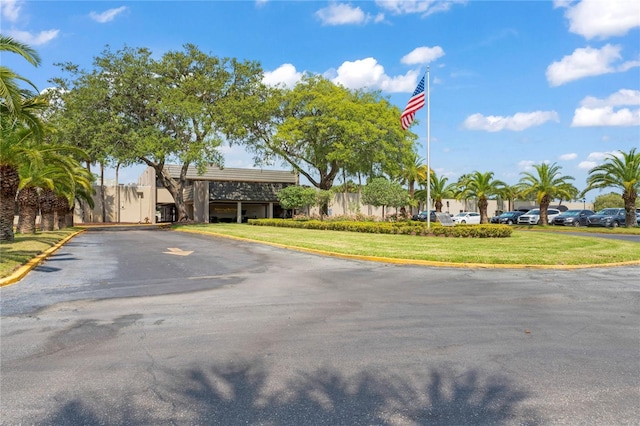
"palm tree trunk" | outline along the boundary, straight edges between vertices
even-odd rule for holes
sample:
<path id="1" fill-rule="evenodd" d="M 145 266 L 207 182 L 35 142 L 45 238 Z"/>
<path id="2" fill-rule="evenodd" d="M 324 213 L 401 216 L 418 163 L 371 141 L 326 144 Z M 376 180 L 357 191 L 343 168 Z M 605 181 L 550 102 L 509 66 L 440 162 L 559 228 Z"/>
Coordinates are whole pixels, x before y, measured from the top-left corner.
<path id="1" fill-rule="evenodd" d="M 17 168 L 6 164 L 0 165 L 0 241 L 14 241 L 14 233 L 13 229 L 15 212 L 15 200 L 19 182 L 19 176 Z"/>
<path id="2" fill-rule="evenodd" d="M 64 229 L 65 225 L 65 216 L 67 211 L 69 207 L 67 199 L 61 196 L 57 196 L 55 204 L 54 217 L 54 230 Z"/>
<path id="3" fill-rule="evenodd" d="M 39 197 L 37 188 L 33 187 L 26 187 L 18 192 L 17 199 L 19 214 L 19 219 L 17 228 L 17 232 L 24 234 L 32 234 L 36 233 L 36 219 L 39 207 Z"/>
<path id="4" fill-rule="evenodd" d="M 548 208 L 550 204 L 551 201 L 549 196 L 545 195 L 540 201 L 540 217 L 539 224 L 544 225 L 548 225 Z"/>
<path id="5" fill-rule="evenodd" d="M 486 198 L 480 198 L 478 201 L 478 206 L 481 218 L 480 221 L 481 224 L 485 224 L 488 223 L 488 217 L 487 213 L 488 201 Z"/>
<path id="6" fill-rule="evenodd" d="M 14 239 L 13 225 L 14 219 L 15 201 L 13 198 L 0 195 L 0 241 L 13 241 Z"/>
<path id="7" fill-rule="evenodd" d="M 65 215 L 65 227 L 73 227 L 74 225 L 74 214 L 75 204 L 74 206 L 68 209 Z"/>
<path id="8" fill-rule="evenodd" d="M 54 226 L 54 216 L 56 196 L 53 190 L 47 189 L 43 189 L 41 193 L 40 201 L 41 205 L 41 231 L 52 231 Z"/>

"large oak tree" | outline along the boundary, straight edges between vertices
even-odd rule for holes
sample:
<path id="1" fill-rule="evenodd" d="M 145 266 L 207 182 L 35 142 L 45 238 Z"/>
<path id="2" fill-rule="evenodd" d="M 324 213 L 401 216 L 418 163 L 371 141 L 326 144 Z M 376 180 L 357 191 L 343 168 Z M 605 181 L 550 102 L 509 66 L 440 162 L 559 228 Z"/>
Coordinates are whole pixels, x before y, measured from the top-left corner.
<path id="1" fill-rule="evenodd" d="M 272 164 L 278 161 L 288 165 L 305 177 L 314 186 L 322 190 L 331 190 L 337 175 L 374 177 L 382 175 L 399 176 L 406 158 L 414 153 L 413 148 L 416 137 L 415 133 L 402 131 L 399 122 L 400 110 L 378 93 L 364 90 L 350 90 L 317 75 L 305 75 L 292 89 L 264 86 L 257 95 L 261 101 L 247 98 L 236 105 L 236 122 L 229 121 L 228 133 L 232 141 L 242 144 L 253 154 L 256 164 Z"/>
<path id="2" fill-rule="evenodd" d="M 163 185 L 172 195 L 176 206 L 178 222 L 189 220 L 183 194 L 187 181 L 187 169 L 194 166 L 201 172 L 208 165 L 223 165 L 223 159 L 218 149 L 223 140 L 220 130 L 228 117 L 234 117 L 229 109 L 237 104 L 237 100 L 249 97 L 262 78 L 262 70 L 256 62 L 216 57 L 202 52 L 195 45 L 188 44 L 180 51 L 169 51 L 157 60 L 149 49 L 125 47 L 115 52 L 108 47 L 95 59 L 93 71 L 77 71 L 61 95 L 61 102 L 67 114 L 68 136 L 83 122 L 83 143 L 93 143 L 92 151 L 102 158 L 109 157 L 117 164 L 143 163 L 153 168 Z M 181 164 L 180 177 L 174 178 L 164 169 L 165 164 Z M 82 121 L 90 113 L 90 121 Z"/>

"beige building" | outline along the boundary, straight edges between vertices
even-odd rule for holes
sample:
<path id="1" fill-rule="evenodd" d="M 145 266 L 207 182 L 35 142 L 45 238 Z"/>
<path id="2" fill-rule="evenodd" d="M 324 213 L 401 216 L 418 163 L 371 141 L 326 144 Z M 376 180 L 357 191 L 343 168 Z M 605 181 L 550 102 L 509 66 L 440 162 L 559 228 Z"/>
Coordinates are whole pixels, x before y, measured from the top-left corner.
<path id="1" fill-rule="evenodd" d="M 200 176 L 194 167 L 188 170 L 184 197 L 189 217 L 200 223 L 231 222 L 243 223 L 252 218 L 263 218 L 284 217 L 291 214 L 280 207 L 277 197 L 278 192 L 287 186 L 299 184 L 298 174 L 288 171 L 210 167 Z M 77 205 L 74 214 L 74 223 L 155 223 L 175 221 L 176 216 L 173 198 L 157 177 L 154 169 L 149 167 L 141 175 L 137 185 L 117 185 L 110 181 L 103 188 L 96 186 L 95 207 L 91 209 L 85 205 Z M 337 193 L 329 206 L 329 216 L 361 214 L 382 217 L 382 208 L 362 204 L 357 193 Z M 478 211 L 476 200 L 450 200 L 443 200 L 442 211 L 453 215 L 462 211 Z M 508 209 L 507 203 L 500 200 L 489 200 L 487 212 L 490 217 Z M 563 202 L 567 208 L 579 209 L 594 207 L 580 202 Z M 181 166 L 167 165 L 167 169 L 173 177 L 179 177 Z M 535 207 L 533 202 L 517 202 L 513 208 Z M 387 207 L 384 213 L 388 215 L 397 213 L 396 209 Z M 310 214 L 319 214 L 318 207 L 310 208 Z"/>
<path id="2" fill-rule="evenodd" d="M 264 218 L 279 217 L 284 214 L 278 202 L 277 193 L 286 186 L 298 185 L 298 175 L 288 171 L 210 167 L 202 175 L 193 167 L 187 171 L 187 183 L 183 194 L 189 217 L 198 223 L 217 222 L 245 222 L 250 218 Z M 92 210 L 86 206 L 77 206 L 74 217 L 76 223 L 106 222 L 125 223 L 148 223 L 171 222 L 176 220 L 175 204 L 172 196 L 157 177 L 155 169 L 148 167 L 139 178 L 137 185 L 105 185 L 104 190 L 104 204 L 101 187 L 96 187 L 95 206 Z M 167 165 L 166 169 L 174 179 L 179 177 L 181 166 Z"/>

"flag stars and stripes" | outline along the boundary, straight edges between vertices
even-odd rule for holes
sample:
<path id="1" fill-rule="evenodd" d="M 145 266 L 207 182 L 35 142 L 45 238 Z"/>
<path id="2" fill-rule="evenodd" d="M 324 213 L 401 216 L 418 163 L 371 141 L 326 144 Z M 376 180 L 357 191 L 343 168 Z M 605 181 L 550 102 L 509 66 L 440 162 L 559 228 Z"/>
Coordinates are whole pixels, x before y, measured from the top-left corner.
<path id="1" fill-rule="evenodd" d="M 413 94 L 404 110 L 401 115 L 401 125 L 403 130 L 408 129 L 415 117 L 415 113 L 425 105 L 425 76 L 423 76 L 416 88 Z"/>

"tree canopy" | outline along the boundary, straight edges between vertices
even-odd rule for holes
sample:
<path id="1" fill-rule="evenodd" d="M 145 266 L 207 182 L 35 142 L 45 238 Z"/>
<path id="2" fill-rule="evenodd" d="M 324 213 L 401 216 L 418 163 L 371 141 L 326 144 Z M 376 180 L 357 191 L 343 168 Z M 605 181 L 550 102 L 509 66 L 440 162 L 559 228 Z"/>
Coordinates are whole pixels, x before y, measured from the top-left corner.
<path id="1" fill-rule="evenodd" d="M 78 70 L 68 63 L 64 69 L 73 71 L 72 80 L 57 80 L 66 84 L 60 95 L 66 117 L 65 135 L 89 146 L 96 156 L 103 159 L 112 158 L 119 164 L 142 163 L 154 168 L 158 177 L 174 199 L 179 221 L 189 220 L 183 197 L 187 171 L 193 165 L 201 172 L 208 165 L 223 165 L 223 158 L 218 149 L 223 140 L 221 129 L 229 124 L 224 120 L 233 115 L 231 109 L 236 106 L 238 100 L 251 94 L 262 77 L 262 70 L 256 62 L 217 57 L 204 53 L 192 44 L 186 44 L 181 51 L 169 51 L 156 60 L 149 49 L 125 47 L 115 52 L 108 47 L 94 61 L 94 69 L 90 71 Z M 171 177 L 163 166 L 171 163 L 182 165 L 179 178 Z M 81 122 L 85 129 L 77 129 Z"/>
<path id="2" fill-rule="evenodd" d="M 234 126 L 228 127 L 229 137 L 236 143 L 242 144 L 252 153 L 257 164 L 269 164 L 280 161 L 291 166 L 317 188 L 325 190 L 332 188 L 336 176 L 343 171 L 348 176 L 362 175 L 369 177 L 383 175 L 396 176 L 400 174 L 405 158 L 413 153 L 413 144 L 417 136 L 411 132 L 404 132 L 397 123 L 401 111 L 378 93 L 361 90 L 349 90 L 318 75 L 307 75 L 292 89 L 263 86 L 259 95 L 260 102 L 256 104 L 253 99 L 245 99 L 237 107 L 238 117 Z"/>
<path id="3" fill-rule="evenodd" d="M 626 212 L 626 220 L 627 226 L 637 226 L 637 222 L 635 218 L 636 201 L 640 190 L 640 153 L 634 148 L 627 152 L 618 151 L 617 153 L 608 155 L 605 161 L 602 165 L 595 167 L 589 171 L 589 176 L 587 180 L 587 187 L 584 192 L 586 192 L 592 189 L 615 188 L 620 189 Z"/>
<path id="4" fill-rule="evenodd" d="M 540 222 L 543 226 L 548 224 L 547 210 L 552 200 L 557 199 L 571 200 L 575 198 L 579 192 L 574 185 L 569 182 L 575 179 L 571 176 L 565 176 L 560 173 L 561 167 L 555 163 L 551 164 L 545 163 L 541 163 L 533 166 L 537 173 L 523 172 L 523 176 L 517 186 L 519 194 L 524 197 L 535 196 L 535 199 L 540 206 Z"/>

